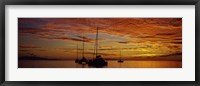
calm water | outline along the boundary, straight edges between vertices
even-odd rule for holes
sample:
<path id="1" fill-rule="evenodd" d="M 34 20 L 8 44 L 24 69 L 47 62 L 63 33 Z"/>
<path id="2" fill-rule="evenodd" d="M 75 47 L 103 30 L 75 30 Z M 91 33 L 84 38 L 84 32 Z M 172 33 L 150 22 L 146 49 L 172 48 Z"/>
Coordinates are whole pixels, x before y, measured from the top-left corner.
<path id="1" fill-rule="evenodd" d="M 182 68 L 182 62 L 180 61 L 124 61 L 123 63 L 119 63 L 116 61 L 115 61 L 111 60 L 113 61 L 108 61 L 108 65 L 103 68 Z M 66 61 L 56 60 L 21 60 L 20 62 L 19 60 L 18 67 L 21 68 L 91 68 L 91 66 L 78 64 L 71 60 L 72 61 L 68 61 L 64 60 Z"/>

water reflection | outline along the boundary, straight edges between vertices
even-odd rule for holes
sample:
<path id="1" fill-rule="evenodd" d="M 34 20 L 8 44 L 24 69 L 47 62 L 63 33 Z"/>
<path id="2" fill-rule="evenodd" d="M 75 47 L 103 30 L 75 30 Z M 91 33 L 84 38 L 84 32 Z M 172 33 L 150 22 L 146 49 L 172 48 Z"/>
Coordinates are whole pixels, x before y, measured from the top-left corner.
<path id="1" fill-rule="evenodd" d="M 118 63 L 117 61 L 113 60 L 109 61 L 108 59 L 108 65 L 103 67 L 106 68 L 182 68 L 182 62 L 180 61 L 125 61 L 122 63 Z M 70 61 L 62 60 L 64 61 L 58 60 L 19 60 L 18 67 L 21 68 L 93 68 L 93 66 L 89 66 L 86 64 L 77 64 L 73 62 L 75 61 Z"/>

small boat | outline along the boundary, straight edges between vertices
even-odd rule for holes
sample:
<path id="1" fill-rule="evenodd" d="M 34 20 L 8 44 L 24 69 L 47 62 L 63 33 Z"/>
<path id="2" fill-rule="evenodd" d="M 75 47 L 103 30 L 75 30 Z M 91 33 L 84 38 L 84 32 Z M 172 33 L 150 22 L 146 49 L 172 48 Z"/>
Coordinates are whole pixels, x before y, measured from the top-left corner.
<path id="1" fill-rule="evenodd" d="M 88 61 L 84 56 L 84 37 L 83 39 L 83 48 L 82 55 L 82 59 L 81 59 L 77 62 L 80 64 L 87 64 L 88 62 Z"/>
<path id="2" fill-rule="evenodd" d="M 77 62 L 80 64 L 87 64 L 88 62 L 88 60 L 84 57 Z"/>
<path id="3" fill-rule="evenodd" d="M 120 59 L 121 60 L 118 60 L 119 63 L 123 63 L 124 61 Z"/>
<path id="4" fill-rule="evenodd" d="M 76 58 L 75 63 L 78 63 L 79 61 L 79 59 L 77 59 Z"/>

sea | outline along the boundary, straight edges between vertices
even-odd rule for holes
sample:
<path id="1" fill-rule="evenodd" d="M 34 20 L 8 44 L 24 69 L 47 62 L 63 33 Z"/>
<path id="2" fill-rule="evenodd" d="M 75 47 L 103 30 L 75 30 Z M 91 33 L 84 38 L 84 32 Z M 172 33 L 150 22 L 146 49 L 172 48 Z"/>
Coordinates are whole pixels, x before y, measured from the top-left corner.
<path id="1" fill-rule="evenodd" d="M 117 60 L 107 60 L 108 64 L 107 66 L 100 67 L 103 68 L 182 68 L 182 61 L 140 61 L 128 60 L 124 60 L 124 62 L 119 64 Z M 79 64 L 74 62 L 76 61 L 72 60 L 19 60 L 18 63 L 18 68 L 95 68 L 97 67 L 89 66 L 86 64 Z"/>

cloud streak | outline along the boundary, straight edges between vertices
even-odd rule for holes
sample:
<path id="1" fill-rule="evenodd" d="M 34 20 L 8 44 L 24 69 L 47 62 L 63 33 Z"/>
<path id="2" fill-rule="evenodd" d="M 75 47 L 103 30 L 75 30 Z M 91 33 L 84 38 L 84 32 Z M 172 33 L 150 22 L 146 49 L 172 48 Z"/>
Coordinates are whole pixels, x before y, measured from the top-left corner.
<path id="1" fill-rule="evenodd" d="M 41 47 L 31 44 L 19 44 L 19 47 L 22 48 L 39 48 Z"/>
<path id="2" fill-rule="evenodd" d="M 122 49 L 127 56 L 146 56 L 154 55 L 167 55 L 171 53 L 176 53 L 182 51 L 182 18 L 18 18 L 19 43 L 19 48 L 30 48 L 29 50 L 36 48 L 46 48 L 44 46 L 48 45 L 48 47 L 53 48 L 60 48 L 64 47 L 76 50 L 76 45 L 82 46 L 82 41 L 86 42 L 85 49 L 89 51 L 89 49 L 94 49 L 94 45 L 96 37 L 96 29 L 99 28 L 99 50 L 106 54 L 111 54 L 107 51 L 112 51 Z M 46 49 L 45 52 L 50 53 L 50 50 Z M 70 44 L 74 46 L 66 46 Z M 36 53 L 41 54 L 39 51 Z M 62 50 L 57 50 L 60 51 Z M 56 52 L 59 53 L 61 52 Z M 64 53 L 63 56 L 64 58 Z"/>

